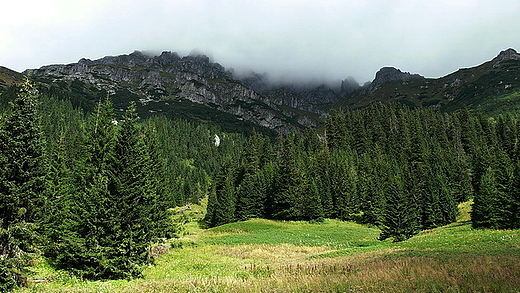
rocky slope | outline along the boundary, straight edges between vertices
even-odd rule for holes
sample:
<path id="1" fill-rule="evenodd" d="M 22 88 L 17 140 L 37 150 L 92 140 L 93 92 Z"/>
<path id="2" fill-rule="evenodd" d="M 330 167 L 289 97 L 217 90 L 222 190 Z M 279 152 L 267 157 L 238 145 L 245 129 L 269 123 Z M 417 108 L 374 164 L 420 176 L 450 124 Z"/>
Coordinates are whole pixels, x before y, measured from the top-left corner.
<path id="1" fill-rule="evenodd" d="M 265 75 L 253 73 L 239 78 L 219 64 L 202 55 L 181 57 L 175 53 L 164 52 L 156 57 L 137 51 L 127 55 L 105 57 L 97 60 L 82 59 L 73 64 L 45 66 L 24 72 L 42 84 L 52 95 L 71 99 L 76 105 L 89 109 L 97 100 L 110 96 L 118 110 L 122 110 L 131 100 L 139 100 L 139 111 L 144 116 L 161 112 L 165 114 L 203 121 L 210 121 L 226 126 L 229 131 L 246 127 L 251 128 L 256 125 L 282 133 L 305 127 L 318 127 L 323 123 L 325 115 L 334 109 L 363 107 L 374 102 L 397 102 L 413 107 L 430 107 L 446 111 L 467 108 L 492 114 L 511 111 L 520 111 L 520 55 L 513 48 L 501 52 L 493 59 L 478 66 L 459 70 L 443 77 L 434 79 L 408 73 L 392 67 L 385 67 L 377 72 L 373 81 L 361 86 L 351 77 L 335 85 L 276 83 L 268 80 Z M 22 74 L 0 67 L 0 89 L 24 80 Z"/>
<path id="2" fill-rule="evenodd" d="M 76 63 L 64 65 L 51 65 L 32 70 L 25 71 L 31 76 L 43 82 L 58 83 L 80 87 L 87 88 L 91 91 L 104 92 L 115 97 L 115 106 L 121 108 L 132 99 L 136 99 L 152 113 L 165 111 L 179 103 L 191 102 L 233 115 L 238 120 L 249 121 L 261 126 L 281 132 L 285 132 L 296 127 L 282 111 L 265 102 L 262 96 L 236 79 L 219 64 L 211 62 L 207 56 L 193 56 L 179 57 L 176 53 L 164 52 L 158 56 L 150 56 L 137 51 L 127 55 L 105 57 L 97 60 L 82 59 Z M 117 98 L 126 94 L 127 98 Z M 82 85 L 77 86 L 78 82 Z"/>

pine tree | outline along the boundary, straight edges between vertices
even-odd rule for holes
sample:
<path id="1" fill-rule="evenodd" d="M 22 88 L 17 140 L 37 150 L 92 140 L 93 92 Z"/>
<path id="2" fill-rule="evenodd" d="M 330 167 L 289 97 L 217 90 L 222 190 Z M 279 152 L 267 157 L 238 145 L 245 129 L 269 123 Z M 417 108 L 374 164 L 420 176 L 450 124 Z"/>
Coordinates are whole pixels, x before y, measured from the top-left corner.
<path id="1" fill-rule="evenodd" d="M 322 221 L 324 217 L 324 212 L 321 195 L 316 180 L 311 179 L 307 190 L 304 195 L 303 210 L 303 218 L 301 219 L 308 220 L 313 220 Z"/>
<path id="2" fill-rule="evenodd" d="M 391 164 L 395 170 L 390 176 L 386 190 L 387 198 L 384 215 L 383 225 L 381 229 L 380 240 L 384 240 L 388 238 L 393 238 L 393 242 L 397 242 L 406 240 L 418 233 L 419 229 L 418 214 L 415 199 L 411 193 L 405 189 L 405 182 L 402 172 L 395 161 Z"/>
<path id="3" fill-rule="evenodd" d="M 496 214 L 494 213 L 497 201 L 499 191 L 496 185 L 496 180 L 494 172 L 490 166 L 481 177 L 478 191 L 475 196 L 471 214 L 472 224 L 473 228 L 494 228 L 496 220 Z"/>
<path id="4" fill-rule="evenodd" d="M 357 188 L 357 181 L 358 181 L 354 158 L 353 158 L 350 150 L 341 150 L 333 152 L 331 161 L 332 165 L 331 171 L 332 181 L 332 196 L 334 204 L 335 217 L 336 217 L 342 220 L 353 220 L 353 215 L 359 212 L 359 196 Z"/>
<path id="5" fill-rule="evenodd" d="M 512 229 L 516 229 L 520 228 L 520 161 L 517 161 L 515 168 L 513 182 L 509 191 L 510 195 L 514 202 L 512 206 L 511 214 L 511 218 L 509 221 L 509 227 Z"/>
<path id="6" fill-rule="evenodd" d="M 215 177 L 213 190 L 209 196 L 207 211 L 204 221 L 208 227 L 214 227 L 235 221 L 236 195 L 235 180 L 236 182 L 236 171 L 232 159 L 227 157 L 220 170 Z"/>
<path id="7" fill-rule="evenodd" d="M 67 269 L 85 278 L 98 279 L 111 277 L 111 265 L 106 256 L 111 253 L 111 247 L 107 240 L 114 231 L 111 213 L 114 205 L 110 200 L 108 184 L 112 175 L 110 171 L 110 164 L 114 159 L 115 130 L 112 105 L 108 99 L 97 105 L 95 112 L 91 116 L 86 129 L 83 156 L 74 166 L 73 181 L 77 188 L 64 205 L 62 224 L 56 228 L 60 230 L 57 234 L 59 238 L 55 240 L 56 244 L 46 251 L 47 255 L 54 258 L 58 268 Z M 104 270 L 109 274 L 103 274 Z"/>
<path id="8" fill-rule="evenodd" d="M 114 228 L 107 244 L 113 246 L 114 250 L 110 256 L 115 262 L 117 267 L 114 271 L 115 275 L 128 276 L 139 276 L 141 268 L 139 266 L 148 262 L 148 248 L 151 242 L 163 236 L 165 231 L 168 226 L 166 206 L 162 198 L 157 194 L 156 181 L 151 172 L 152 161 L 142 135 L 137 126 L 138 119 L 135 104 L 132 102 L 125 114 L 115 143 L 114 154 L 114 159 L 110 167 L 111 176 L 108 187 L 109 191 L 108 201 L 112 202 L 111 216 Z"/>
<path id="9" fill-rule="evenodd" d="M 360 160 L 360 174 L 358 177 L 358 181 L 361 203 L 361 208 L 363 212 L 363 222 L 370 223 L 378 226 L 382 225 L 384 217 L 384 208 L 386 203 L 385 184 L 385 177 L 388 173 L 388 167 L 386 163 L 387 159 L 379 146 L 375 146 L 373 151 L 362 156 Z"/>
<path id="10" fill-rule="evenodd" d="M 168 228 L 168 218 L 163 196 L 157 194 L 158 188 L 157 178 L 152 177 L 151 168 L 158 165 L 153 162 L 143 136 L 137 124 L 137 115 L 134 103 L 129 107 L 118 130 L 114 124 L 112 105 L 108 100 L 99 105 L 97 111 L 93 114 L 91 127 L 88 136 L 87 158 L 82 162 L 84 167 L 78 171 L 78 190 L 70 200 L 62 228 L 63 232 L 54 253 L 58 267 L 70 270 L 84 277 L 92 279 L 123 278 L 140 276 L 143 264 L 149 263 L 148 248 L 152 241 L 164 236 Z"/>
<path id="11" fill-rule="evenodd" d="M 2 167 L 0 171 L 0 281 L 0 290 L 9 290 L 23 283 L 23 275 L 27 261 L 28 254 L 37 237 L 35 222 L 39 222 L 45 201 L 45 182 L 46 164 L 44 156 L 44 143 L 39 121 L 40 119 L 36 109 L 38 93 L 28 79 L 22 86 L 15 100 L 11 105 L 12 112 L 1 121 L 0 130 L 0 163 Z"/>
<path id="12" fill-rule="evenodd" d="M 63 226 L 63 219 L 67 219 L 68 206 L 71 202 L 71 196 L 77 191 L 77 187 L 74 183 L 72 175 L 72 171 L 67 164 L 66 153 L 64 143 L 64 135 L 60 135 L 58 139 L 57 146 L 50 156 L 49 163 L 49 167 L 46 184 L 47 199 L 46 206 L 47 211 L 41 221 L 40 228 L 48 239 L 48 243 L 45 248 L 49 252 L 55 250 L 54 243 L 60 239 L 61 233 L 64 233 Z"/>
<path id="13" fill-rule="evenodd" d="M 308 189 L 309 180 L 307 175 L 298 156 L 298 152 L 299 148 L 297 134 L 291 134 L 281 140 L 279 145 L 278 174 L 275 184 L 275 190 L 272 197 L 268 199 L 269 205 L 269 213 L 268 217 L 275 219 L 288 220 L 299 220 L 303 218 L 303 204 L 302 197 Z"/>
<path id="14" fill-rule="evenodd" d="M 0 176 L 0 192 L 2 196 L 0 212 L 3 228 L 7 228 L 12 222 L 34 222 L 39 208 L 43 202 L 42 196 L 45 186 L 45 180 L 46 164 L 44 160 L 44 143 L 39 122 L 39 117 L 36 110 L 37 92 L 30 82 L 26 81 L 23 85 L 18 96 L 12 105 L 12 112 L 4 121 L 1 133 L 0 152 L 4 161 Z"/>
<path id="15" fill-rule="evenodd" d="M 482 175 L 481 175 L 474 201 L 472 213 L 472 219 L 473 227 L 477 228 L 481 227 L 483 228 L 506 229 L 517 227 L 519 223 L 515 223 L 516 213 L 518 203 L 515 197 L 515 172 L 517 172 L 514 164 L 504 151 L 495 149 L 493 154 L 488 153 L 483 158 L 483 165 L 489 165 Z"/>
<path id="16" fill-rule="evenodd" d="M 237 220 L 246 220 L 252 218 L 265 216 L 265 208 L 267 196 L 266 192 L 272 183 L 266 180 L 269 179 L 262 174 L 262 170 L 269 159 L 271 149 L 267 147 L 269 143 L 266 137 L 254 131 L 245 144 L 241 156 L 241 169 L 239 173 L 236 208 L 235 216 Z"/>

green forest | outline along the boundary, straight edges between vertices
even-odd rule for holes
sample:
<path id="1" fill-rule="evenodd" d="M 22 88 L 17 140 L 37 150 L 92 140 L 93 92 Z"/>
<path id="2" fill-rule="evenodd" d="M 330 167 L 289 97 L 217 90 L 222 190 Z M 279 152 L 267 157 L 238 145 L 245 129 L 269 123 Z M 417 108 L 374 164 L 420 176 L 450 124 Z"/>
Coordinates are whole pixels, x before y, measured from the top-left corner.
<path id="1" fill-rule="evenodd" d="M 494 118 L 488 118 L 465 111 L 448 114 L 426 109 L 410 109 L 404 106 L 375 104 L 360 110 L 334 113 L 327 118 L 325 135 L 321 136 L 312 130 L 301 133 L 293 133 L 278 139 L 273 146 L 268 138 L 255 133 L 246 140 L 239 159 L 229 158 L 217 173 L 213 190 L 209 198 L 208 213 L 205 220 L 209 227 L 256 217 L 283 220 L 310 220 L 319 221 L 325 218 L 356 221 L 381 227 L 380 239 L 393 238 L 395 242 L 405 240 L 422 230 L 441 226 L 456 221 L 458 203 L 474 200 L 472 219 L 474 228 L 516 229 L 520 227 L 519 198 L 519 121 L 517 115 L 504 115 Z"/>
<path id="2" fill-rule="evenodd" d="M 520 229 L 520 118 L 518 114 L 505 114 L 491 118 L 468 110 L 445 113 L 428 109 L 413 109 L 400 105 L 373 104 L 363 109 L 338 111 L 328 116 L 324 129 L 289 133 L 278 137 L 269 137 L 256 130 L 250 135 L 223 132 L 218 126 L 177 120 L 160 116 L 140 119 L 132 102 L 124 112 L 116 112 L 109 97 L 104 98 L 89 112 L 74 107 L 69 100 L 59 99 L 27 81 L 22 86 L 8 88 L 0 97 L 0 165 L 4 166 L 0 171 L 0 290 L 6 292 L 25 284 L 28 264 L 35 255 L 44 255 L 53 266 L 88 280 L 124 279 L 140 277 L 145 266 L 153 262 L 151 245 L 177 236 L 179 226 L 172 220 L 173 208 L 198 203 L 207 198 L 207 212 L 200 224 L 209 227 L 256 218 L 278 220 L 320 222 L 329 219 L 356 222 L 380 229 L 379 240 L 405 241 L 422 231 L 455 222 L 459 203 L 473 201 L 471 219 L 473 228 Z"/>

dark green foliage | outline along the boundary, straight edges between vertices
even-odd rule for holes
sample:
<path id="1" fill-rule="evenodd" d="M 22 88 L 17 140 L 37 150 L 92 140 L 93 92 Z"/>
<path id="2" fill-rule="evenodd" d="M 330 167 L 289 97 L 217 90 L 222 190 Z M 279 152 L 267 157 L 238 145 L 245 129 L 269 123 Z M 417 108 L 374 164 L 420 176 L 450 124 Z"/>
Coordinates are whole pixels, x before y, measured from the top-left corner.
<path id="1" fill-rule="evenodd" d="M 255 139 L 251 139 L 245 146 L 240 167 L 236 166 L 237 179 L 234 184 L 235 196 L 235 221 L 264 215 L 269 218 L 288 220 L 309 220 L 327 217 L 359 221 L 382 227 L 381 239 L 392 238 L 396 241 L 405 240 L 414 235 L 421 229 L 429 229 L 448 224 L 456 220 L 458 210 L 456 204 L 475 198 L 474 225 L 498 228 L 518 227 L 518 187 L 517 170 L 514 166 L 518 159 L 518 117 L 512 115 L 490 119 L 465 111 L 449 114 L 444 114 L 426 109 L 411 109 L 396 105 L 384 106 L 376 104 L 361 110 L 332 113 L 327 119 L 326 136 L 324 142 L 309 130 L 305 134 L 292 133 L 280 138 L 273 159 L 276 172 L 275 180 L 265 186 L 261 184 L 262 165 Z M 211 200 L 208 209 L 214 211 Z"/>
<path id="2" fill-rule="evenodd" d="M 153 176 L 155 171 L 153 167 L 159 165 L 152 161 L 149 150 L 144 141 L 143 135 L 137 125 L 137 116 L 135 105 L 131 103 L 121 122 L 121 128 L 116 137 L 113 160 L 110 164 L 109 172 L 111 176 L 108 182 L 109 201 L 112 205 L 110 212 L 116 231 L 113 231 L 109 237 L 113 245 L 117 245 L 118 254 L 110 256 L 122 258 L 122 270 L 129 271 L 135 276 L 139 273 L 131 271 L 136 267 L 148 261 L 148 247 L 152 241 L 164 236 L 168 228 L 168 215 L 164 196 L 158 194 L 157 178 Z"/>
<path id="3" fill-rule="evenodd" d="M 331 158 L 331 190 L 335 217 L 342 220 L 353 220 L 353 215 L 359 212 L 359 201 L 357 181 L 358 177 L 356 163 L 350 150 L 338 150 L 333 152 Z"/>
<path id="4" fill-rule="evenodd" d="M 38 93 L 28 79 L 22 86 L 17 96 L 12 103 L 9 114 L 0 120 L 0 177 L 0 269 L 0 291 L 8 291 L 17 286 L 24 284 L 25 268 L 31 252 L 39 237 L 36 231 L 35 223 L 39 222 L 45 201 L 45 181 L 46 163 L 44 153 L 44 142 L 40 125 L 40 117 L 37 112 L 37 103 Z"/>
<path id="5" fill-rule="evenodd" d="M 7 228 L 11 223 L 20 222 L 33 222 L 36 218 L 37 212 L 43 201 L 42 195 L 44 190 L 46 165 L 44 159 L 44 144 L 36 108 L 36 91 L 28 81 L 22 87 L 18 96 L 12 104 L 12 112 L 4 119 L 0 133 L 0 157 L 3 167 L 0 171 L 0 193 L 2 205 L 0 209 L 0 217 L 2 221 L 2 228 Z"/>
<path id="6" fill-rule="evenodd" d="M 209 195 L 207 212 L 204 221 L 208 227 L 213 227 L 235 221 L 236 191 L 235 184 L 236 178 L 235 169 L 231 158 L 226 158 L 220 170 L 215 177 L 214 181 L 215 181 L 213 190 Z"/>
<path id="7" fill-rule="evenodd" d="M 507 155 L 502 150 L 498 150 L 491 156 L 494 157 L 480 179 L 474 202 L 472 214 L 473 224 L 474 227 L 492 228 L 505 229 L 518 227 L 516 210 L 517 211 L 518 202 L 515 198 L 517 191 L 515 187 L 515 179 L 516 166 L 514 166 Z"/>
<path id="8" fill-rule="evenodd" d="M 275 184 L 276 188 L 270 200 L 269 217 L 276 219 L 291 220 L 301 220 L 304 218 L 303 211 L 304 197 L 308 196 L 310 179 L 305 170 L 302 159 L 298 158 L 300 143 L 299 138 L 296 134 L 291 134 L 282 139 L 279 144 L 278 156 L 278 175 Z"/>
<path id="9" fill-rule="evenodd" d="M 243 143 L 242 135 L 222 133 L 219 129 L 202 125 L 196 125 L 187 121 L 167 119 L 163 117 L 154 117 L 143 122 L 147 133 L 154 132 L 157 139 L 157 154 L 162 159 L 164 166 L 164 183 L 171 206 L 182 205 L 192 202 L 197 202 L 209 193 L 211 184 L 211 179 L 218 170 L 226 156 L 237 157 Z M 215 144 L 215 134 L 220 138 L 220 144 L 217 148 Z"/>
<path id="10" fill-rule="evenodd" d="M 113 122 L 112 104 L 108 101 L 98 104 L 96 112 L 92 115 L 86 135 L 85 156 L 76 165 L 74 176 L 77 189 L 70 197 L 64 205 L 63 219 L 56 218 L 53 222 L 60 221 L 55 238 L 46 253 L 55 258 L 56 265 L 60 268 L 68 269 L 84 277 L 94 279 L 119 277 L 122 272 L 118 270 L 116 265 L 110 255 L 115 252 L 111 247 L 116 243 L 110 243 L 111 234 L 118 231 L 112 221 L 116 216 L 112 217 L 114 200 L 109 191 L 109 181 L 111 177 L 110 166 L 114 159 L 115 131 Z"/>
<path id="11" fill-rule="evenodd" d="M 58 267 L 70 270 L 86 278 L 95 279 L 125 278 L 140 276 L 142 265 L 149 262 L 148 249 L 151 242 L 166 235 L 168 231 L 168 216 L 164 195 L 157 193 L 160 184 L 151 169 L 159 165 L 150 154 L 150 148 L 146 145 L 143 134 L 137 124 L 137 114 L 132 104 L 123 117 L 120 127 L 116 127 L 113 119 L 112 106 L 109 100 L 99 104 L 97 111 L 92 115 L 89 129 L 87 133 L 87 156 L 81 163 L 82 168 L 77 168 L 76 178 L 77 192 L 67 197 L 68 201 L 64 206 L 63 221 L 58 229 L 60 233 L 56 233 L 55 245 L 49 249 L 49 254 L 55 258 L 55 262 Z"/>
<path id="12" fill-rule="evenodd" d="M 9 100 L 14 101 L 11 108 L 0 107 L 0 162 L 1 216 L 0 241 L 2 245 L 0 267 L 1 291 L 23 283 L 28 254 L 36 239 L 57 267 L 69 270 L 80 276 L 93 279 L 126 278 L 140 275 L 142 264 L 149 263 L 148 249 L 151 242 L 161 237 L 170 237 L 173 233 L 169 223 L 167 208 L 180 204 L 198 200 L 207 194 L 212 176 L 221 163 L 221 158 L 235 156 L 243 143 L 240 135 L 222 133 L 219 129 L 178 120 L 174 121 L 163 118 L 150 119 L 139 125 L 135 110 L 129 111 L 118 126 L 110 101 L 99 103 L 93 114 L 87 119 L 67 101 L 60 100 L 48 94 L 40 97 L 41 103 L 34 103 L 35 91 L 28 82 L 20 92 L 2 92 L 2 106 Z M 222 143 L 217 147 L 213 141 L 217 133 Z M 37 110 L 45 115 L 36 115 Z"/>
<path id="13" fill-rule="evenodd" d="M 510 195 L 513 202 L 511 213 L 512 218 L 510 219 L 510 223 L 509 228 L 516 229 L 520 228 L 520 161 L 517 161 L 515 168 L 514 177 L 512 185 L 510 191 Z"/>
<path id="14" fill-rule="evenodd" d="M 473 221 L 473 227 L 494 228 L 494 224 L 497 220 L 494 211 L 496 207 L 499 191 L 497 188 L 495 175 L 492 169 L 488 168 L 485 173 L 481 176 L 480 180 L 479 189 L 475 196 L 472 210 L 471 217 Z"/>
<path id="15" fill-rule="evenodd" d="M 265 217 L 265 208 L 268 192 L 271 188 L 273 178 L 270 176 L 269 171 L 266 166 L 271 160 L 272 149 L 268 138 L 256 132 L 254 132 L 247 140 L 244 145 L 240 162 L 241 166 L 238 172 L 237 185 L 237 202 L 235 216 L 237 220 L 245 220 L 257 217 Z"/>
<path id="16" fill-rule="evenodd" d="M 405 187 L 405 183 L 402 172 L 397 166 L 395 162 L 393 162 L 395 171 L 396 173 L 390 174 L 389 179 L 386 185 L 386 203 L 385 207 L 383 225 L 381 228 L 380 240 L 384 240 L 388 238 L 393 238 L 393 242 L 397 242 L 406 240 L 419 232 L 419 225 L 417 207 L 418 205 L 413 195 Z"/>

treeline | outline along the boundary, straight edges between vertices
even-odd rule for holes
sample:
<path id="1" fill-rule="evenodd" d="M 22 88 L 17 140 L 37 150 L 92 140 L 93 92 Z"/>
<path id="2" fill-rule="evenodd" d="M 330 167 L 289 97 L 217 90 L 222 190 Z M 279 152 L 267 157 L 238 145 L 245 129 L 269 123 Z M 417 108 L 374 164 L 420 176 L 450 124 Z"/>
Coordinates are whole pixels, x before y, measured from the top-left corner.
<path id="1" fill-rule="evenodd" d="M 220 163 L 219 158 L 236 154 L 243 143 L 241 136 L 221 133 L 218 129 L 159 117 L 140 122 L 134 104 L 117 116 L 109 99 L 100 102 L 92 113 L 87 114 L 72 108 L 70 102 L 41 94 L 28 80 L 20 89 L 11 89 L 2 93 L 2 101 L 10 101 L 10 106 L 3 102 L 0 113 L 0 237 L 0 292 L 7 291 L 25 282 L 28 261 L 37 250 L 49 257 L 56 268 L 68 270 L 83 278 L 92 279 L 113 279 L 139 276 L 144 265 L 151 262 L 150 245 L 163 238 L 172 237 L 175 231 L 170 219 L 169 208 L 197 201 L 207 194 L 214 172 Z M 220 145 L 215 144 L 216 133 L 220 139 Z"/>
<path id="2" fill-rule="evenodd" d="M 246 142 L 239 158 L 228 158 L 216 176 L 214 188 L 210 195 L 205 223 L 210 227 L 230 222 L 256 217 L 285 220 L 319 220 L 326 218 L 353 220 L 375 225 L 381 228 L 380 239 L 392 238 L 396 241 L 404 240 L 424 229 L 429 229 L 456 221 L 458 203 L 474 199 L 472 218 L 474 227 L 503 228 L 520 228 L 519 164 L 520 130 L 518 116 L 510 115 L 494 119 L 476 115 L 468 111 L 446 114 L 427 109 L 411 109 L 401 106 L 373 105 L 362 110 L 341 112 L 330 115 L 327 120 L 325 137 L 320 137 L 311 130 L 303 134 L 294 133 L 280 138 L 274 146 L 262 135 L 254 134 Z"/>

